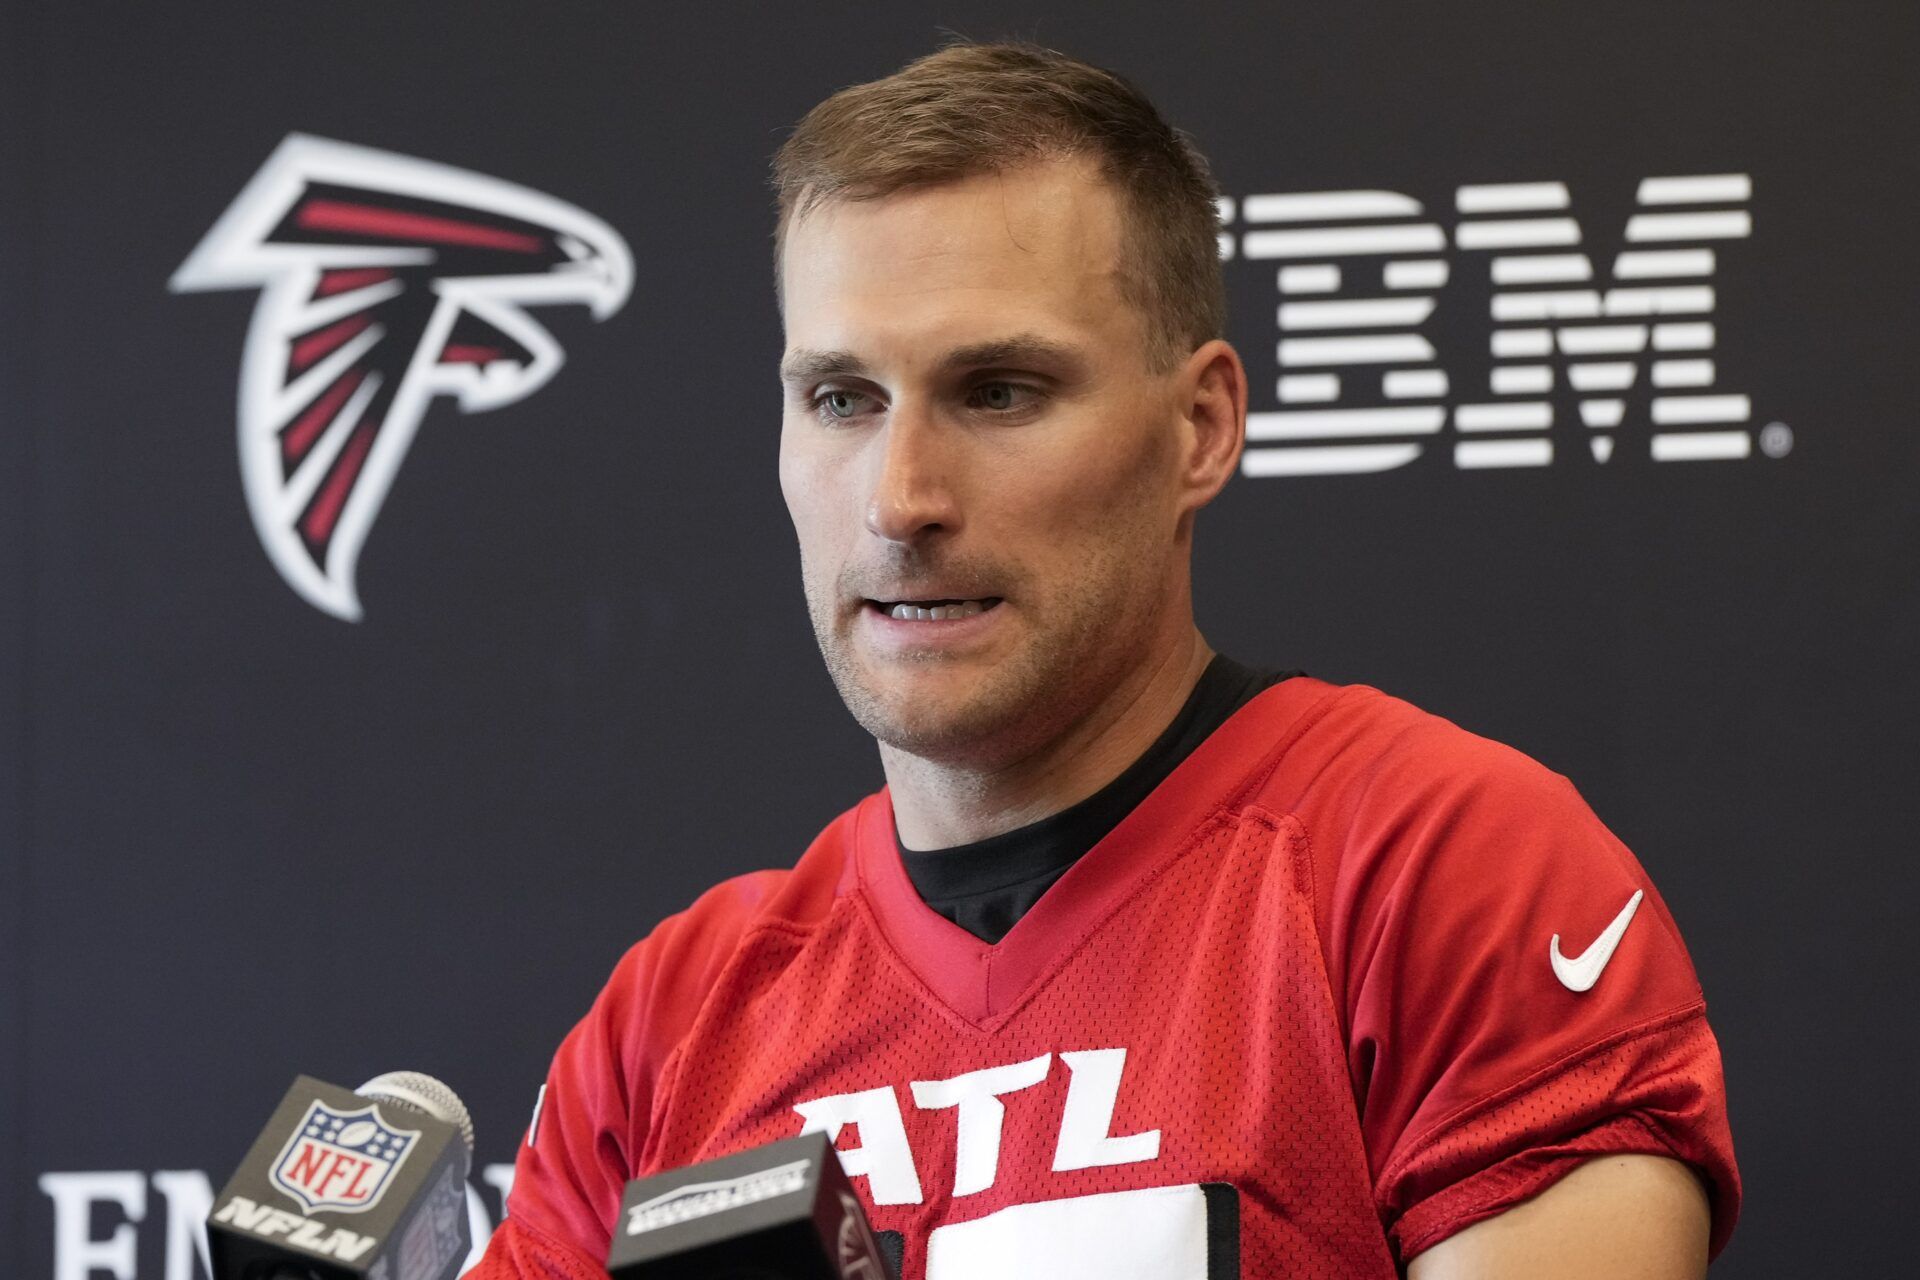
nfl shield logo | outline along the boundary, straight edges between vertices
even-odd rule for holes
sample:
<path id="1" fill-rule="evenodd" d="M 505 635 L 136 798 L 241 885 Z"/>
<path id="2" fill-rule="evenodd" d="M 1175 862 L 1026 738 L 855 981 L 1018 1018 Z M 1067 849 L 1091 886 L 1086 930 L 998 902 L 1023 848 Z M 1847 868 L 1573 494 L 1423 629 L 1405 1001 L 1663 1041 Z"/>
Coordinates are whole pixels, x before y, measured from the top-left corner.
<path id="1" fill-rule="evenodd" d="M 361 1212 L 373 1207 L 420 1137 L 419 1130 L 401 1130 L 386 1123 L 373 1103 L 355 1110 L 338 1110 L 318 1100 L 314 1100 L 269 1173 L 273 1184 L 310 1212 L 321 1210 L 343 1213 Z"/>

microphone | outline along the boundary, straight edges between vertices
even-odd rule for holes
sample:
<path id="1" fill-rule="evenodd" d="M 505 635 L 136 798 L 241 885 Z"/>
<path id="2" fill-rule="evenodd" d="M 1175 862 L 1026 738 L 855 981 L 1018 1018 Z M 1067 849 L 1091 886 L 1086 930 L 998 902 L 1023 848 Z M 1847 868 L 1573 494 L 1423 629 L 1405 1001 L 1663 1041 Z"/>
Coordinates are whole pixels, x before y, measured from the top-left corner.
<path id="1" fill-rule="evenodd" d="M 405 1071 L 382 1074 L 353 1092 L 301 1074 L 293 1084 L 214 1203 L 206 1223 L 213 1280 L 453 1280 L 471 1248 L 464 1191 L 473 1151 L 473 1128 L 467 1110 L 451 1089 L 431 1076 Z"/>
<path id="2" fill-rule="evenodd" d="M 612 1280 L 895 1280 L 896 1270 L 873 1231 L 826 1134 L 815 1133 L 629 1182 L 617 1217 L 606 1268 Z"/>

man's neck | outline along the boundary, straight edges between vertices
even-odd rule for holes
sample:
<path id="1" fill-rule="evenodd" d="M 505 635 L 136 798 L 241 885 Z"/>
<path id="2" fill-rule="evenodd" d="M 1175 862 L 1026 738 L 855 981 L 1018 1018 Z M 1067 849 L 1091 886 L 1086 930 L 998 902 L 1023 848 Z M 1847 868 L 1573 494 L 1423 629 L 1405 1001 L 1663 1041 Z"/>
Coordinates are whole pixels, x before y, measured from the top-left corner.
<path id="1" fill-rule="evenodd" d="M 1184 637 L 1116 687 L 1105 701 L 1053 740 L 1011 764 L 988 771 L 955 767 L 880 745 L 900 841 L 910 849 L 940 849 L 973 842 L 1050 817 L 1096 793 L 1137 760 L 1175 718 L 1214 655 L 1197 629 L 1189 628 Z"/>

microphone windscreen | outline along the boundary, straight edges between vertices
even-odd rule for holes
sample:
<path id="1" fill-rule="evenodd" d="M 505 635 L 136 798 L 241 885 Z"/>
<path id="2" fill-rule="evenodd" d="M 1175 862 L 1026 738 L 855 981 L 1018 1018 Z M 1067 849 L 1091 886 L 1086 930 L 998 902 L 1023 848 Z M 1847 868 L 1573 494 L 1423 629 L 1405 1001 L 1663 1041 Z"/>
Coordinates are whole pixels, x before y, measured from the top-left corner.
<path id="1" fill-rule="evenodd" d="M 459 1130 L 469 1154 L 475 1149 L 474 1128 L 467 1108 L 454 1091 L 436 1078 L 421 1072 L 396 1071 L 380 1074 L 353 1091 L 363 1097 L 389 1101 L 449 1124 Z"/>

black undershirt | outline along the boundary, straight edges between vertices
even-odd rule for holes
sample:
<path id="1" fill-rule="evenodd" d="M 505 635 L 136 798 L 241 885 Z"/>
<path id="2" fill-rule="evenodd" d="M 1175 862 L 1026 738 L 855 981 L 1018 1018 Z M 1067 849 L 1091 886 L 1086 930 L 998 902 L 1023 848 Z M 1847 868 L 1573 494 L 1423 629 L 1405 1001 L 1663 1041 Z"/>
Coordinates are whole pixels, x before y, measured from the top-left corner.
<path id="1" fill-rule="evenodd" d="M 1217 728 L 1262 690 L 1300 672 L 1269 673 L 1248 668 L 1216 654 L 1166 731 L 1129 767 L 1098 792 L 1066 810 L 1017 829 L 968 844 L 927 851 L 900 849 L 904 867 L 919 895 L 935 911 L 985 941 L 996 944 L 1070 866 L 1111 831 Z"/>

